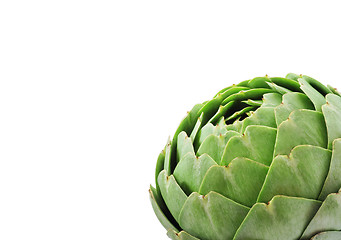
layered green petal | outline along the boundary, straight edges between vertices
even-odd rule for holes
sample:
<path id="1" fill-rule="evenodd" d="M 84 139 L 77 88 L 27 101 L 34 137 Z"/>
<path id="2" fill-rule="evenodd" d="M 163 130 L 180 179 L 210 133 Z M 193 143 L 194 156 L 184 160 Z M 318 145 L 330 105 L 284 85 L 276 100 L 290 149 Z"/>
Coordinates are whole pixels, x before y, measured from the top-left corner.
<path id="1" fill-rule="evenodd" d="M 258 77 L 222 89 L 212 99 L 196 105 L 187 114 L 163 150 L 159 155 L 155 170 L 156 188 L 150 186 L 150 198 L 153 209 L 157 217 L 166 230 L 169 237 L 174 240 L 259 239 L 341 239 L 341 203 L 339 190 L 341 186 L 341 128 L 339 123 L 341 118 L 341 96 L 334 87 L 324 85 L 311 77 L 290 73 L 285 78 L 277 77 Z"/>
<path id="2" fill-rule="evenodd" d="M 322 232 L 318 234 L 317 234 L 312 238 L 310 239 L 313 240 L 340 240 L 341 238 L 341 231 L 328 231 L 326 232 Z"/>
<path id="3" fill-rule="evenodd" d="M 209 193 L 210 191 L 214 191 L 223 195 L 233 200 L 242 204 L 250 207 L 256 202 L 258 194 L 262 186 L 268 170 L 268 167 L 264 165 L 246 158 L 238 157 L 231 161 L 231 162 L 227 167 L 223 166 L 215 165 L 210 168 L 207 172 L 200 188 L 199 193 L 204 195 Z"/>
<path id="4" fill-rule="evenodd" d="M 235 233 L 249 210 L 250 209 L 237 203 L 215 192 L 211 192 L 204 196 L 197 193 L 193 193 L 190 195 L 183 208 L 180 215 L 180 226 L 186 231 L 194 236 L 196 236 L 203 240 L 210 240 L 215 239 L 219 240 L 232 239 Z"/>
<path id="5" fill-rule="evenodd" d="M 179 184 L 186 193 L 197 192 L 207 171 L 211 166 L 216 165 L 216 162 L 208 155 L 206 153 L 197 158 L 193 153 L 188 153 L 180 162 L 177 166 L 173 174 Z"/>
<path id="6" fill-rule="evenodd" d="M 319 200 L 324 200 L 328 194 L 332 193 L 336 193 L 341 186 L 341 139 L 337 139 L 334 141 L 332 155 L 328 174 L 325 181 L 319 197 Z"/>
<path id="7" fill-rule="evenodd" d="M 315 200 L 282 196 L 275 196 L 268 205 L 263 203 L 257 203 L 253 206 L 245 219 L 239 228 L 234 238 L 236 240 L 256 240 L 260 239 L 265 240 L 271 240 L 275 239 L 280 240 L 299 239 L 308 224 L 322 203 Z"/>
<path id="8" fill-rule="evenodd" d="M 172 229 L 169 229 L 167 232 L 167 236 L 173 240 L 199 240 L 199 239 L 193 236 L 192 236 L 186 232 L 185 231 L 177 232 Z"/>
<path id="9" fill-rule="evenodd" d="M 175 225 L 168 219 L 170 219 L 170 215 L 166 216 L 165 212 L 166 212 L 164 204 L 162 199 L 158 192 L 157 193 L 156 189 L 151 186 L 150 187 L 149 192 L 151 204 L 152 204 L 152 207 L 158 219 L 165 229 L 170 229 L 178 232 L 177 227 L 173 226 Z"/>
<path id="10" fill-rule="evenodd" d="M 329 194 L 326 199 L 322 204 L 320 208 L 305 230 L 303 235 L 301 239 L 307 240 L 316 234 L 320 232 L 337 230 L 341 230 L 341 193 Z"/>
<path id="11" fill-rule="evenodd" d="M 289 155 L 291 151 L 295 146 L 302 145 L 308 145 L 319 146 L 325 148 L 327 147 L 328 140 L 327 139 L 327 133 L 323 115 L 319 112 L 303 109 L 298 109 L 300 110 L 295 110 L 290 114 L 288 119 L 280 124 L 278 128 L 278 133 L 275 147 L 274 156 L 281 155 Z"/>
<path id="12" fill-rule="evenodd" d="M 340 138 L 341 138 L 341 126 L 340 122 L 341 118 L 341 97 L 338 96 L 334 94 L 328 94 L 326 97 L 327 102 L 326 104 L 322 106 L 322 110 L 325 120 L 327 128 L 328 134 L 328 147 L 330 148 L 332 147 L 332 143 L 335 139 Z"/>
<path id="13" fill-rule="evenodd" d="M 180 212 L 187 198 L 187 196 L 183 191 L 176 181 L 173 175 L 169 176 L 167 174 L 165 170 L 164 170 L 159 174 L 158 181 L 159 185 L 162 196 L 168 208 L 172 215 L 176 220 L 178 223 Z"/>
<path id="14" fill-rule="evenodd" d="M 330 151 L 319 147 L 307 145 L 302 145 L 294 148 L 289 156 L 283 155 L 278 155 L 273 161 L 258 199 L 259 202 L 267 202 L 277 195 L 282 195 L 308 198 L 313 199 L 317 199 L 321 191 L 325 179 L 328 173 L 330 161 L 331 153 Z"/>
<path id="15" fill-rule="evenodd" d="M 269 166 L 272 160 L 275 141 L 276 141 L 276 129 L 274 128 L 263 126 L 253 125 L 248 127 L 247 127 L 243 136 L 235 136 L 230 139 L 227 144 L 222 157 L 221 164 L 227 166 L 234 158 L 239 157 L 245 157 L 251 159 L 255 161 Z"/>

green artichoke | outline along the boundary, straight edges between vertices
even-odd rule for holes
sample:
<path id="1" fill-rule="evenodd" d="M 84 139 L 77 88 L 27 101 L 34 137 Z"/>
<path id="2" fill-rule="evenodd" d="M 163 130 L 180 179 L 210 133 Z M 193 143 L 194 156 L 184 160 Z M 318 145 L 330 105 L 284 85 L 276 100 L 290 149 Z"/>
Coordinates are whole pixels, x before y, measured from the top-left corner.
<path id="1" fill-rule="evenodd" d="M 173 239 L 189 240 L 200 239 L 206 240 L 281 239 L 341 239 L 341 95 L 333 88 L 322 84 L 311 77 L 293 74 L 289 74 L 284 78 L 257 77 L 223 89 L 211 100 L 194 106 L 180 124 L 172 140 L 168 142 L 158 158 L 156 168 L 156 188 L 151 186 L 149 191 L 152 206 L 159 220 L 167 230 L 167 235 Z"/>

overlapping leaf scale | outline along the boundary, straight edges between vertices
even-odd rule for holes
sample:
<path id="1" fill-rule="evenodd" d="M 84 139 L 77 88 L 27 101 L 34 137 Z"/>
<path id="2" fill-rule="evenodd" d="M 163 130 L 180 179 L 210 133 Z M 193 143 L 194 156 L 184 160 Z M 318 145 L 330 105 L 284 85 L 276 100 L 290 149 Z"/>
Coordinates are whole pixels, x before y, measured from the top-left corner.
<path id="1" fill-rule="evenodd" d="M 189 194 L 192 192 L 198 192 L 203 179 L 206 173 L 211 166 L 216 165 L 216 163 L 208 154 L 204 154 L 199 157 L 196 156 L 192 153 L 187 153 L 179 163 L 175 169 L 173 174 L 177 181 L 185 192 Z"/>
<path id="2" fill-rule="evenodd" d="M 257 203 L 253 206 L 241 225 L 238 230 L 234 238 L 235 240 L 254 239 L 299 239 L 311 219 L 319 208 L 321 204 L 319 201 L 306 199 L 283 196 L 275 196 L 268 205 L 264 203 Z"/>
<path id="3" fill-rule="evenodd" d="M 203 180 L 199 190 L 199 193 L 203 195 L 207 194 L 211 191 L 219 193 L 233 200 L 246 206 L 251 207 L 256 202 L 258 194 L 263 184 L 266 175 L 268 170 L 267 166 L 246 158 L 241 157 L 237 157 L 231 161 L 231 162 L 227 167 L 223 166 L 215 165 L 209 168 Z"/>
<path id="4" fill-rule="evenodd" d="M 310 239 L 313 240 L 337 240 L 341 239 L 341 231 L 325 231 L 327 232 L 322 232 L 317 234 L 312 238 Z"/>
<path id="5" fill-rule="evenodd" d="M 172 142 L 170 140 L 159 157 L 156 172 L 158 176 L 156 189 L 151 187 L 150 194 L 153 208 L 160 221 L 168 231 L 168 236 L 173 239 L 307 239 L 331 239 L 339 237 L 341 227 L 339 221 L 341 212 L 339 193 L 335 194 L 341 186 L 341 145 L 341 131 L 336 123 L 340 119 L 341 99 L 337 91 L 330 87 L 326 87 L 315 80 L 306 76 L 288 74 L 286 78 L 255 78 L 227 88 L 219 92 L 213 100 L 195 106 L 181 123 L 174 136 Z M 256 147 L 258 142 L 264 142 Z"/>
<path id="6" fill-rule="evenodd" d="M 314 105 L 316 110 L 317 111 L 321 111 L 321 107 L 326 103 L 326 100 L 322 94 L 310 84 L 313 83 L 306 78 L 299 78 L 298 80 L 301 85 L 301 88 L 306 95 L 307 95 Z"/>
<path id="7" fill-rule="evenodd" d="M 323 201 L 327 196 L 328 194 L 332 193 L 336 193 L 341 186 L 341 139 L 335 139 L 333 143 L 332 158 L 331 157 L 330 167 L 322 189 L 320 195 L 318 199 Z"/>
<path id="8" fill-rule="evenodd" d="M 166 207 L 161 195 L 157 191 L 154 187 L 150 186 L 149 193 L 150 198 L 152 206 L 152 207 L 158 219 L 165 229 L 169 229 L 178 232 L 179 227 L 177 223 L 170 214 L 167 207 Z"/>
<path id="9" fill-rule="evenodd" d="M 340 122 L 341 116 L 341 97 L 334 94 L 327 94 L 326 97 L 326 104 L 322 106 L 322 110 L 325 120 L 327 128 L 328 134 L 328 147 L 331 148 L 332 146 L 333 141 L 338 138 L 341 138 L 341 126 Z"/>
<path id="10" fill-rule="evenodd" d="M 269 166 L 272 160 L 273 155 L 273 151 L 276 139 L 276 135 L 277 129 L 269 127 L 260 125 L 251 125 L 246 128 L 245 133 L 241 136 L 235 136 L 230 139 L 227 144 L 224 150 L 221 160 L 221 165 L 227 166 L 234 158 L 239 157 L 245 157 L 266 165 Z"/>
<path id="11" fill-rule="evenodd" d="M 173 175 L 168 176 L 166 170 L 164 170 L 160 172 L 160 173 L 157 180 L 159 184 L 161 194 L 170 212 L 176 221 L 179 223 L 179 215 L 182 208 L 187 199 L 187 195 L 186 194 L 179 185 Z"/>
<path id="12" fill-rule="evenodd" d="M 323 148 L 309 145 L 302 145 L 294 147 L 289 156 L 285 155 L 279 155 L 274 158 L 262 189 L 259 194 L 258 201 L 261 202 L 269 202 L 275 195 L 280 195 L 317 199 L 319 195 L 326 177 L 328 173 L 331 155 L 330 151 Z"/>
<path id="13" fill-rule="evenodd" d="M 214 126 L 212 123 L 208 123 L 199 131 L 197 136 L 194 141 L 194 148 L 196 152 L 206 139 L 208 137 L 211 135 L 218 136 L 222 135 L 226 135 L 226 138 L 229 138 L 229 136 L 231 137 L 235 135 L 241 135 L 237 132 L 232 130 L 228 130 L 225 123 L 224 118 L 225 117 L 222 117 L 219 122 L 219 123 Z"/>
<path id="14" fill-rule="evenodd" d="M 307 227 L 304 232 L 301 238 L 303 240 L 308 240 L 316 234 L 320 232 L 327 231 L 334 231 L 341 230 L 341 192 L 329 194 Z"/>
<path id="15" fill-rule="evenodd" d="M 297 146 L 302 145 L 311 145 L 326 148 L 328 143 L 327 136 L 327 131 L 323 115 L 322 113 L 315 111 L 303 109 L 299 109 L 293 111 L 289 116 L 287 120 L 283 121 L 278 127 L 278 131 L 277 136 L 274 153 L 274 156 L 281 155 L 289 155 L 292 149 Z"/>
<path id="16" fill-rule="evenodd" d="M 190 195 L 183 208 L 180 214 L 179 221 L 180 219 L 180 225 L 185 231 L 190 233 L 195 236 L 200 236 L 200 239 L 207 240 L 215 239 L 219 240 L 232 239 L 235 233 L 250 209 L 214 192 L 211 192 L 204 196 L 194 192 Z"/>
<path id="17" fill-rule="evenodd" d="M 284 121 L 288 119 L 290 114 L 295 110 L 302 109 L 314 110 L 314 106 L 313 105 L 307 96 L 301 93 L 297 92 L 291 92 L 293 93 L 288 93 L 283 95 L 283 98 L 282 103 L 275 108 L 275 113 L 276 123 L 278 127 L 283 121 Z"/>
<path id="18" fill-rule="evenodd" d="M 172 229 L 169 229 L 167 232 L 167 236 L 172 239 L 175 240 L 200 240 L 200 239 L 193 236 L 184 231 L 181 231 L 179 232 Z"/>

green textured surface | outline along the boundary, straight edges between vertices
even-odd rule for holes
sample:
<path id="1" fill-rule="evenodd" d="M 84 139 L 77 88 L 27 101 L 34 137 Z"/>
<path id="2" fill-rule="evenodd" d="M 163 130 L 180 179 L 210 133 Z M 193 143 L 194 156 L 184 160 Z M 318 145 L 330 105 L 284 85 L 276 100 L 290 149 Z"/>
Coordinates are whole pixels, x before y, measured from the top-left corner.
<path id="1" fill-rule="evenodd" d="M 340 122 L 341 118 L 341 97 L 338 96 L 334 94 L 328 94 L 326 97 L 327 102 L 326 104 L 322 106 L 322 111 L 325 119 L 328 132 L 328 147 L 330 148 L 332 147 L 332 143 L 335 139 L 340 138 L 341 138 L 341 126 Z"/>
<path id="2" fill-rule="evenodd" d="M 298 109 L 307 109 L 314 110 L 314 106 L 313 105 L 307 96 L 301 93 L 295 92 L 291 92 L 293 93 L 288 93 L 283 95 L 283 103 L 275 108 L 275 113 L 277 126 L 279 126 L 283 121 L 287 120 L 291 112 Z"/>
<path id="3" fill-rule="evenodd" d="M 158 219 L 165 229 L 171 229 L 175 231 L 178 231 L 176 227 L 170 222 L 169 217 L 166 216 L 164 212 L 166 211 L 162 209 L 162 206 L 164 203 L 163 204 L 161 197 L 157 192 L 156 189 L 151 186 L 150 187 L 149 192 L 151 204 L 152 204 L 152 207 Z"/>
<path id="4" fill-rule="evenodd" d="M 322 232 L 314 236 L 311 240 L 340 240 L 341 238 L 341 232 L 339 231 L 329 231 L 325 232 Z"/>
<path id="5" fill-rule="evenodd" d="M 302 239 L 310 239 L 314 235 L 320 232 L 324 231 L 341 230 L 341 193 L 333 193 L 328 195 L 324 202 L 322 204 L 321 208 L 319 209 L 314 217 L 307 227 L 303 235 L 302 234 Z"/>
<path id="6" fill-rule="evenodd" d="M 330 168 L 319 197 L 319 200 L 324 200 L 329 193 L 336 193 L 341 186 L 341 139 L 336 139 L 333 144 L 332 158 L 331 159 Z"/>
<path id="7" fill-rule="evenodd" d="M 167 236 L 173 240 L 197 240 L 199 239 L 191 235 L 184 231 L 178 232 L 174 231 L 173 229 L 169 229 L 167 232 Z"/>
<path id="8" fill-rule="evenodd" d="M 299 198 L 295 198 L 283 196 L 277 196 L 272 199 L 272 201 L 267 205 L 263 203 L 258 203 L 254 205 L 241 225 L 234 239 L 236 240 L 255 239 L 271 240 L 276 239 L 278 240 L 297 239 L 301 236 L 305 228 L 321 205 L 318 201 Z"/>
<path id="9" fill-rule="evenodd" d="M 301 88 L 303 91 L 309 98 L 314 105 L 316 111 L 321 111 L 321 107 L 326 103 L 326 101 L 323 95 L 310 85 L 310 84 L 307 80 L 303 78 L 299 78 L 298 80 L 301 85 Z"/>
<path id="10" fill-rule="evenodd" d="M 155 172 L 156 188 L 150 186 L 149 193 L 152 207 L 157 217 L 166 230 L 169 238 L 176 240 L 252 239 L 256 240 L 269 239 L 284 240 L 311 239 L 324 240 L 341 239 L 341 203 L 339 190 L 341 186 L 341 98 L 336 89 L 328 85 L 324 85 L 311 77 L 290 73 L 285 78 L 277 77 L 257 77 L 222 89 L 212 99 L 196 105 L 189 111 L 158 157 Z"/>
<path id="11" fill-rule="evenodd" d="M 300 86 L 301 85 L 297 82 L 297 78 L 296 80 L 289 79 L 287 78 L 274 77 L 270 78 L 271 81 L 279 86 L 280 86 L 287 89 L 292 91 L 299 92 L 301 91 Z"/>
<path id="12" fill-rule="evenodd" d="M 239 157 L 245 157 L 251 159 L 255 161 L 269 166 L 272 160 L 273 151 L 276 138 L 276 129 L 264 126 L 254 125 L 247 127 L 243 136 L 235 136 L 230 139 L 227 144 L 221 159 L 221 165 L 227 166 L 234 158 Z"/>
<path id="13" fill-rule="evenodd" d="M 195 154 L 193 145 L 192 140 L 192 139 L 187 136 L 186 132 L 182 131 L 178 136 L 177 145 L 177 157 L 178 161 L 182 161 L 181 160 L 186 154 L 190 153 Z"/>
<path id="14" fill-rule="evenodd" d="M 204 195 L 212 191 L 219 193 L 235 201 L 250 207 L 256 202 L 258 194 L 261 188 L 268 170 L 268 167 L 264 165 L 246 158 L 239 157 L 232 160 L 228 167 L 216 165 L 212 166 L 207 172 L 200 188 L 199 193 Z"/>
<path id="15" fill-rule="evenodd" d="M 278 155 L 273 161 L 263 187 L 260 193 L 258 200 L 260 202 L 267 202 L 277 195 L 283 195 L 297 197 L 302 197 L 310 199 L 317 199 L 319 195 L 326 177 L 328 173 L 331 154 L 331 152 L 325 149 L 319 147 L 307 145 L 302 145 L 294 148 L 290 154 L 289 157 L 285 155 Z"/>
<path id="16" fill-rule="evenodd" d="M 206 153 L 197 158 L 193 153 L 188 153 L 180 162 L 177 166 L 173 174 L 178 183 L 186 193 L 190 194 L 192 192 L 198 192 L 199 188 L 204 177 L 207 171 L 211 166 L 216 165 L 216 162 L 208 155 Z"/>
<path id="17" fill-rule="evenodd" d="M 274 108 L 272 107 L 260 107 L 255 111 L 251 113 L 251 116 L 245 119 L 244 120 L 242 124 L 242 132 L 244 132 L 248 126 L 257 125 L 266 126 L 275 128 L 277 127 L 274 115 Z"/>
<path id="18" fill-rule="evenodd" d="M 180 226 L 186 231 L 195 236 L 200 236 L 201 239 L 206 240 L 216 239 L 221 240 L 232 238 L 235 232 L 246 215 L 249 209 L 215 192 L 211 192 L 205 196 L 200 195 L 197 193 L 193 193 L 190 195 L 183 208 L 180 215 Z"/>
<path id="19" fill-rule="evenodd" d="M 228 141 L 233 135 L 231 136 L 232 135 L 225 133 L 227 134 L 217 136 L 212 134 L 205 138 L 205 139 L 198 149 L 197 154 L 199 156 L 203 154 L 207 154 L 214 160 L 219 164 L 221 161 L 222 155 L 223 155 L 226 144 Z"/>
<path id="20" fill-rule="evenodd" d="M 159 185 L 162 196 L 169 210 L 174 218 L 179 222 L 178 219 L 181 209 L 183 206 L 187 198 L 186 194 L 185 194 L 176 181 L 174 177 L 175 176 L 167 176 L 167 175 L 164 169 L 159 175 L 158 180 Z"/>
<path id="21" fill-rule="evenodd" d="M 295 110 L 290 114 L 288 119 L 280 124 L 278 128 L 278 132 L 277 139 L 275 147 L 274 156 L 281 155 L 289 155 L 291 151 L 295 146 L 302 145 L 309 145 L 318 146 L 326 148 L 328 143 L 327 136 L 326 128 L 324 120 L 322 113 L 309 110 L 302 109 L 298 110 Z"/>

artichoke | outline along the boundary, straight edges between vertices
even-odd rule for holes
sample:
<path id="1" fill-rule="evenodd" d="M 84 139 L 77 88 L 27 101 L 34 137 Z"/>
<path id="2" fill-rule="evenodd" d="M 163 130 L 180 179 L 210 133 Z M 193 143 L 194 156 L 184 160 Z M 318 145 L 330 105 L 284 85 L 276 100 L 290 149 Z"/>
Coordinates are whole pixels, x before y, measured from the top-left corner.
<path id="1" fill-rule="evenodd" d="M 151 186 L 149 192 L 152 205 L 156 215 L 171 239 L 191 240 L 198 239 L 208 240 L 249 239 L 313 239 L 317 240 L 330 239 L 341 239 L 341 96 L 336 89 L 324 85 L 310 77 L 290 73 L 284 78 L 257 77 L 223 89 L 211 100 L 195 105 L 180 124 L 172 140 L 170 139 L 158 158 L 156 168 L 156 188 Z"/>

